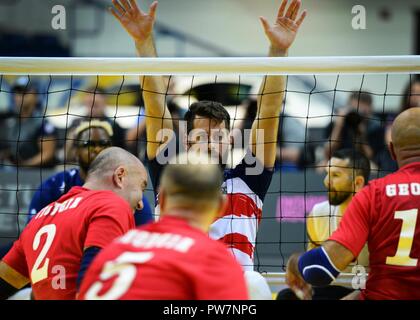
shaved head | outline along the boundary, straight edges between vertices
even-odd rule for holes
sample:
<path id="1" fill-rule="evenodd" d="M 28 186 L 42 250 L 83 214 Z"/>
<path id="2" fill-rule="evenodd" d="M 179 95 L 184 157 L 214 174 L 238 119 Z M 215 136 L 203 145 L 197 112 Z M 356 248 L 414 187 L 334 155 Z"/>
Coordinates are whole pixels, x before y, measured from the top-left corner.
<path id="1" fill-rule="evenodd" d="M 397 161 L 400 167 L 410 162 L 419 161 L 420 155 L 420 108 L 410 108 L 403 112 L 394 120 L 391 131 L 391 152 L 393 156 Z"/>
<path id="2" fill-rule="evenodd" d="M 175 164 L 168 164 L 165 168 L 161 180 L 161 191 L 165 194 L 168 203 L 193 210 L 203 208 L 207 204 L 218 204 L 222 195 L 221 188 L 223 181 L 223 176 L 220 167 L 215 164 L 208 164 L 208 158 L 185 153 L 179 156 Z"/>
<path id="3" fill-rule="evenodd" d="M 140 160 L 129 152 L 119 147 L 109 147 L 98 154 L 94 161 L 90 165 L 87 176 L 85 186 L 90 189 L 99 190 L 110 190 L 116 193 L 126 200 L 133 209 L 140 209 L 144 206 L 142 202 L 143 192 L 147 185 L 147 172 Z"/>
<path id="4" fill-rule="evenodd" d="M 92 163 L 88 171 L 88 176 L 93 176 L 98 174 L 102 176 L 109 172 L 113 172 L 118 166 L 125 165 L 139 165 L 144 168 L 144 167 L 140 160 L 132 154 L 125 150 L 121 148 L 117 147 L 111 147 L 102 151 L 95 159 Z"/>

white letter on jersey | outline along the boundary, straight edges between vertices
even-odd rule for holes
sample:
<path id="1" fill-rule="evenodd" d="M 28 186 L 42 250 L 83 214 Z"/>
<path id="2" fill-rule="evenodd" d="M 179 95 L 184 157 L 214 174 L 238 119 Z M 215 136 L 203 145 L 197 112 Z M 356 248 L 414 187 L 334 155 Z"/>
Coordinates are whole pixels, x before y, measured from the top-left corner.
<path id="1" fill-rule="evenodd" d="M 398 185 L 399 191 L 399 195 L 402 196 L 408 196 L 409 194 L 409 185 L 407 184 L 400 184 Z"/>
<path id="2" fill-rule="evenodd" d="M 411 186 L 411 194 L 416 196 L 420 195 L 420 183 L 412 183 Z"/>
<path id="3" fill-rule="evenodd" d="M 52 7 L 51 13 L 56 15 L 52 18 L 51 25 L 54 30 L 65 30 L 66 28 L 66 11 L 64 6 L 62 5 L 56 5 Z"/>
<path id="4" fill-rule="evenodd" d="M 365 30 L 366 28 L 366 10 L 364 6 L 362 5 L 354 5 L 352 9 L 352 14 L 356 14 L 355 15 L 353 18 L 351 23 L 354 30 Z"/>
<path id="5" fill-rule="evenodd" d="M 52 268 L 52 274 L 56 274 L 52 279 L 52 288 L 57 290 L 60 289 L 66 289 L 66 274 L 64 266 L 60 265 L 57 265 Z"/>
<path id="6" fill-rule="evenodd" d="M 390 197 L 396 196 L 397 192 L 396 191 L 396 185 L 394 184 L 390 185 L 387 185 L 386 188 L 386 194 L 389 198 Z"/>

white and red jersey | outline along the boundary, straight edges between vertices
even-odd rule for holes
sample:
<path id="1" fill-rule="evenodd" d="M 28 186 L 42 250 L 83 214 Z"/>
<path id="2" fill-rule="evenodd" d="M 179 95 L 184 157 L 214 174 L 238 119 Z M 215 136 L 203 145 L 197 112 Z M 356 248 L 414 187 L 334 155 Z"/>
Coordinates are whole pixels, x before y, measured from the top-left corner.
<path id="1" fill-rule="evenodd" d="M 245 160 L 248 156 L 243 158 L 242 162 L 232 169 L 228 169 L 224 171 L 224 182 L 222 186 L 223 193 L 227 196 L 228 204 L 227 209 L 211 226 L 209 234 L 212 239 L 219 240 L 225 243 L 234 255 L 236 259 L 246 272 L 254 269 L 254 265 L 253 261 L 258 227 L 262 217 L 262 210 L 264 198 L 271 182 L 273 171 L 266 168 L 264 168 L 261 174 L 255 175 L 247 174 L 247 169 L 256 167 L 255 163 L 251 164 L 247 164 Z M 158 163 L 156 159 L 152 159 L 149 166 L 151 178 L 155 192 L 156 212 L 159 212 L 158 203 L 158 192 L 161 172 L 165 166 Z"/>

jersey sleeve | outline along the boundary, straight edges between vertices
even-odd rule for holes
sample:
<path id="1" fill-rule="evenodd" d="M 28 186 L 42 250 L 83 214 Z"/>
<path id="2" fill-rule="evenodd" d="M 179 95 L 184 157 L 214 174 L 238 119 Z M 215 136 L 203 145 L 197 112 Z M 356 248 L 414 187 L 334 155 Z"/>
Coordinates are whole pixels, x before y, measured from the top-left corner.
<path id="1" fill-rule="evenodd" d="M 198 300 L 247 300 L 249 297 L 243 271 L 239 264 L 235 260 L 229 251 L 222 246 L 217 246 L 217 250 L 211 251 L 203 265 L 202 274 L 196 280 L 196 291 Z"/>
<path id="2" fill-rule="evenodd" d="M 129 230 L 134 227 L 134 217 L 131 208 L 125 203 L 121 201 L 116 201 L 114 199 L 94 199 L 95 202 L 103 202 L 99 205 L 98 205 L 90 219 L 84 245 L 84 249 L 91 247 L 96 247 L 103 248 L 109 244 L 118 237 L 123 235 Z"/>
<path id="3" fill-rule="evenodd" d="M 368 238 L 369 234 L 371 203 L 372 200 L 370 194 L 371 186 L 369 186 L 364 188 L 355 195 L 351 201 L 349 206 L 346 210 L 344 215 L 337 229 L 329 239 L 339 243 L 351 251 L 354 257 L 358 257 Z"/>
<path id="4" fill-rule="evenodd" d="M 273 168 L 267 168 L 255 157 L 249 148 L 247 152 L 242 160 L 231 172 L 233 178 L 237 177 L 241 178 L 256 195 L 263 201 L 270 185 L 274 171 Z M 257 172 L 256 168 L 262 168 L 262 171 L 258 174 L 251 174 L 248 170 Z"/>
<path id="5" fill-rule="evenodd" d="M 27 263 L 20 239 L 15 242 L 13 246 L 5 256 L 2 261 L 2 263 L 6 264 L 8 268 L 6 271 L 3 267 L 0 273 L 1 277 L 5 280 L 10 284 L 16 288 L 21 288 L 29 282 L 29 274 L 28 270 Z"/>

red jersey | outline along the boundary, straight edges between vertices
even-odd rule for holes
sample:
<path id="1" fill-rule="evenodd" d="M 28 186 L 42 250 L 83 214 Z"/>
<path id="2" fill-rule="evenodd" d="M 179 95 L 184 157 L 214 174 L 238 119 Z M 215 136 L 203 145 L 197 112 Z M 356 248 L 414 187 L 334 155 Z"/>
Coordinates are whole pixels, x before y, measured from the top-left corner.
<path id="1" fill-rule="evenodd" d="M 420 299 L 420 268 L 419 264 L 420 252 L 420 221 L 419 217 L 420 203 L 420 162 L 405 165 L 396 172 L 385 177 L 371 181 L 369 185 L 356 194 L 352 200 L 337 230 L 330 238 L 346 247 L 357 257 L 367 240 L 370 257 L 370 270 L 366 284 L 366 288 L 363 292 L 363 298 L 372 299 Z"/>
<path id="2" fill-rule="evenodd" d="M 230 299 L 247 299 L 248 295 L 242 269 L 223 243 L 211 239 L 203 232 L 189 225 L 184 219 L 173 217 L 163 217 L 160 221 L 131 231 L 100 252 L 88 270 L 81 286 L 79 298 L 84 299 L 125 299 L 129 300 L 140 299 L 167 300 Z"/>
<path id="3" fill-rule="evenodd" d="M 42 209 L 30 222 L 25 228 L 20 237 L 2 261 L 25 277 L 30 279 L 35 299 L 76 299 L 76 282 L 84 249 L 90 247 L 97 247 L 102 248 L 129 230 L 135 227 L 133 211 L 126 201 L 111 191 L 99 191 L 91 190 L 81 187 L 73 187 L 69 192 L 56 201 Z"/>

